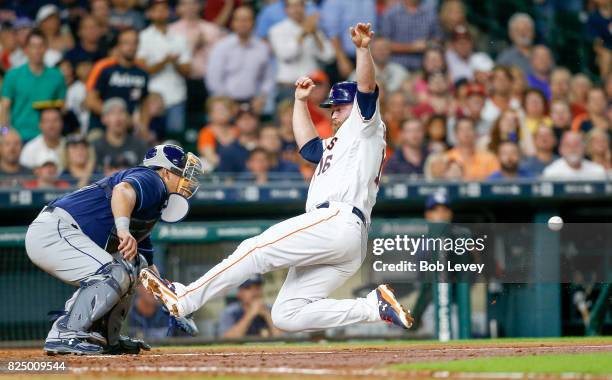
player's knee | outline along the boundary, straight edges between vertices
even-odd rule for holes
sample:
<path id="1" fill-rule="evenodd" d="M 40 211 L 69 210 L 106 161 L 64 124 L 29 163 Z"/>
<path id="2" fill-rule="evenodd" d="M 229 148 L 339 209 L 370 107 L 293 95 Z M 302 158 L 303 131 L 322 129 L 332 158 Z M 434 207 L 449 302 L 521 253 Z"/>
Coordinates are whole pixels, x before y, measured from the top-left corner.
<path id="1" fill-rule="evenodd" d="M 302 330 L 302 329 L 297 322 L 294 314 L 289 312 L 283 305 L 274 304 L 271 311 L 271 315 L 272 321 L 275 327 L 286 332 L 296 332 Z"/>

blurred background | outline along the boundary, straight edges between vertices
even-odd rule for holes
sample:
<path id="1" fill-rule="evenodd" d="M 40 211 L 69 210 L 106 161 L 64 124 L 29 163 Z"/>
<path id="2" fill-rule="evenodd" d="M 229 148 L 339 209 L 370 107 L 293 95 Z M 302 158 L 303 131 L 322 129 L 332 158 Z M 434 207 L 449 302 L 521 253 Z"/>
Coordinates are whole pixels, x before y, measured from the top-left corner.
<path id="1" fill-rule="evenodd" d="M 353 79 L 355 57 L 347 28 L 358 22 L 372 22 L 376 35 L 371 47 L 381 93 L 380 108 L 387 127 L 388 150 L 370 238 L 429 233 L 433 222 L 456 223 L 474 234 L 475 224 L 491 224 L 498 232 L 486 251 L 495 275 L 464 279 L 419 279 L 373 272 L 371 255 L 358 273 L 332 296 L 358 297 L 378 283 L 389 280 L 418 317 L 418 327 L 406 334 L 377 323 L 314 334 L 283 335 L 269 324 L 269 308 L 285 277 L 283 271 L 251 279 L 225 298 L 214 301 L 194 316 L 200 329 L 199 341 L 376 337 L 448 339 L 474 337 L 587 335 L 612 333 L 610 201 L 612 102 L 612 0 L 323 0 L 319 1 L 191 0 L 5 0 L 0 2 L 0 245 L 0 345 L 24 344 L 45 337 L 49 325 L 47 312 L 60 308 L 72 289 L 32 266 L 22 248 L 26 227 L 45 204 L 60 195 L 116 171 L 139 164 L 148 147 L 171 140 L 200 155 L 208 170 L 185 223 L 158 226 L 154 232 L 155 261 L 165 277 L 183 282 L 192 281 L 234 250 L 241 240 L 256 235 L 275 222 L 303 211 L 307 187 L 315 167 L 300 158 L 292 132 L 293 82 L 307 74 L 318 84 L 308 107 L 320 137 L 332 136 L 330 114 L 318 107 L 334 82 Z M 149 340 L 187 339 L 174 330 L 154 299 L 140 290 L 125 330 Z M 545 280 L 526 276 L 515 282 L 505 276 L 511 268 L 546 274 Z M 555 214 L 567 221 L 563 231 L 553 234 L 544 224 Z M 433 194 L 444 194 L 438 202 L 425 202 Z M 580 267 L 582 257 L 596 265 Z"/>

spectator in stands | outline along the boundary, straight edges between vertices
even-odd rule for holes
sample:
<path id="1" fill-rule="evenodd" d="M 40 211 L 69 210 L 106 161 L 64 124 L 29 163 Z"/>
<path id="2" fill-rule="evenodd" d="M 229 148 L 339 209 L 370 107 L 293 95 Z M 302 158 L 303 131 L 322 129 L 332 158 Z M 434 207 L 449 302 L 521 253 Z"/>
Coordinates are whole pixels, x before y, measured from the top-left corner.
<path id="1" fill-rule="evenodd" d="M 484 108 L 481 115 L 482 119 L 492 124 L 496 121 L 502 112 L 508 109 L 520 109 L 520 100 L 512 98 L 513 92 L 513 77 L 510 69 L 504 66 L 497 66 L 493 71 L 489 98 L 486 100 Z"/>
<path id="2" fill-rule="evenodd" d="M 450 78 L 453 83 L 461 79 L 473 80 L 474 75 L 474 68 L 473 59 L 475 54 L 473 50 L 473 42 L 472 37 L 466 25 L 461 25 L 456 27 L 451 37 L 451 41 L 446 50 L 445 56 Z"/>
<path id="3" fill-rule="evenodd" d="M 386 95 L 383 99 L 383 119 L 385 122 L 387 128 L 387 132 L 392 142 L 399 144 L 399 142 L 401 131 L 401 125 L 405 119 L 409 117 L 410 111 L 407 97 L 403 91 L 397 91 Z"/>
<path id="4" fill-rule="evenodd" d="M 559 150 L 562 157 L 554 161 L 543 170 L 543 178 L 551 180 L 567 180 L 571 181 L 582 180 L 606 180 L 606 170 L 600 165 L 585 159 L 585 148 L 581 134 L 573 131 L 568 131 L 563 134 Z"/>
<path id="5" fill-rule="evenodd" d="M 503 141 L 498 147 L 497 156 L 500 167 L 498 171 L 493 172 L 488 178 L 490 180 L 510 180 L 522 178 L 527 178 L 531 177 L 531 173 L 524 168 L 519 166 L 521 155 L 519 146 L 515 142 L 509 141 Z"/>
<path id="6" fill-rule="evenodd" d="M 399 90 L 404 83 L 409 77 L 407 70 L 401 65 L 390 61 L 391 52 L 390 45 L 390 41 L 384 38 L 378 37 L 372 41 L 371 48 L 372 57 L 375 64 L 376 82 L 384 88 L 388 92 L 394 92 Z M 356 77 L 354 70 L 349 79 L 354 81 Z"/>
<path id="7" fill-rule="evenodd" d="M 285 0 L 285 8 L 288 18 L 280 22 L 270 29 L 269 36 L 271 46 L 276 57 L 278 66 L 276 80 L 279 100 L 292 96 L 295 88 L 294 82 L 305 73 L 310 73 L 321 67 L 318 62 L 331 63 L 335 57 L 335 52 L 331 43 L 323 33 L 318 28 L 319 14 L 306 15 L 304 0 Z"/>
<path id="8" fill-rule="evenodd" d="M 517 143 L 521 149 L 523 155 L 530 156 L 534 154 L 535 150 L 531 133 L 526 127 L 521 118 L 520 113 L 514 110 L 505 110 L 500 116 L 493 126 L 488 136 L 485 136 L 478 141 L 478 146 L 484 149 L 487 149 L 492 152 L 497 152 L 499 145 L 505 141 L 511 141 Z"/>
<path id="9" fill-rule="evenodd" d="M 278 23 L 285 20 L 287 16 L 285 9 L 285 4 L 287 0 L 269 0 L 265 6 L 258 12 L 256 21 L 255 34 L 258 37 L 266 40 L 269 36 L 270 29 Z M 311 2 L 307 2 L 306 7 L 306 14 L 310 15 L 318 11 L 318 7 Z"/>
<path id="10" fill-rule="evenodd" d="M 95 156 L 94 152 L 86 138 L 81 135 L 71 135 L 66 140 L 65 156 L 63 160 L 65 163 L 65 169 L 61 173 L 60 178 L 69 182 L 74 186 L 81 187 L 88 185 L 89 183 L 95 167 Z"/>
<path id="11" fill-rule="evenodd" d="M 528 85 L 543 92 L 547 100 L 551 100 L 550 80 L 550 76 L 554 63 L 550 49 L 543 45 L 536 45 L 532 50 L 530 58 L 531 70 L 527 75 Z"/>
<path id="12" fill-rule="evenodd" d="M 183 131 L 185 124 L 186 101 L 187 93 L 185 78 L 189 76 L 191 69 L 191 52 L 188 45 L 187 39 L 180 35 L 171 33 L 168 29 L 168 23 L 170 15 L 169 5 L 166 0 L 154 0 L 147 11 L 147 16 L 151 22 L 150 26 L 140 32 L 137 57 L 144 62 L 146 69 L 150 76 L 148 87 L 149 91 L 161 93 L 166 108 L 167 126 L 168 131 L 176 134 Z"/>
<path id="13" fill-rule="evenodd" d="M 91 111 L 90 122 L 90 128 L 102 128 L 100 117 L 104 102 L 112 98 L 122 98 L 127 105 L 129 114 L 133 114 L 136 109 L 148 95 L 148 85 L 149 77 L 148 73 L 136 64 L 135 60 L 138 47 L 138 32 L 130 28 L 119 33 L 115 55 L 97 62 L 94 66 L 86 83 L 87 91 L 85 105 Z"/>
<path id="14" fill-rule="evenodd" d="M 463 181 L 465 175 L 464 168 L 462 163 L 458 161 L 453 159 L 446 160 L 446 165 L 444 169 L 443 175 L 443 179 L 450 181 L 458 182 Z"/>
<path id="15" fill-rule="evenodd" d="M 187 114 L 194 114 L 198 117 L 202 110 L 202 106 L 206 100 L 207 94 L 204 80 L 208 77 L 209 61 L 210 54 L 215 44 L 220 40 L 223 35 L 223 31 L 216 24 L 201 19 L 201 1 L 197 0 L 180 0 L 176 9 L 177 14 L 180 16 L 179 20 L 169 25 L 168 29 L 169 33 L 183 36 L 187 40 L 192 57 L 190 70 L 186 80 L 187 94 L 186 99 L 186 108 Z M 228 60 L 217 64 L 224 67 L 233 61 Z M 242 62 L 249 62 L 249 66 L 254 63 L 247 58 Z M 235 68 L 238 63 L 234 63 Z"/>
<path id="16" fill-rule="evenodd" d="M 525 115 L 524 122 L 529 132 L 533 134 L 538 126 L 542 124 L 548 126 L 552 126 L 552 120 L 547 115 L 547 101 L 544 93 L 540 89 L 532 88 L 525 92 L 523 99 L 523 107 Z"/>
<path id="17" fill-rule="evenodd" d="M 558 141 L 560 141 L 562 134 L 566 131 L 571 129 L 572 116 L 569 104 L 566 101 L 559 100 L 551 102 L 551 109 L 550 116 L 552 124 L 552 128 L 555 135 Z"/>
<path id="18" fill-rule="evenodd" d="M 34 169 L 33 171 L 36 178 L 32 180 L 26 181 L 23 183 L 23 187 L 27 189 L 66 189 L 71 187 L 69 182 L 57 178 L 59 173 L 58 168 L 60 164 L 59 159 L 56 153 L 52 151 L 49 151 L 44 154 L 38 155 L 36 157 L 36 161 L 34 161 Z"/>
<path id="19" fill-rule="evenodd" d="M 234 113 L 235 104 L 230 98 L 224 97 L 212 97 L 207 100 L 207 111 L 209 124 L 202 128 L 199 133 L 197 146 L 199 154 L 210 168 L 216 168 L 219 164 L 219 159 L 218 150 L 219 146 L 228 146 L 236 140 L 237 131 L 231 123 Z"/>
<path id="20" fill-rule="evenodd" d="M 235 121 L 238 137 L 226 147 L 218 151 L 219 159 L 219 164 L 215 170 L 223 173 L 233 173 L 244 172 L 246 169 L 246 163 L 248 159 L 250 151 L 258 146 L 258 127 L 259 121 L 257 115 L 246 105 L 240 108 L 236 116 Z"/>
<path id="21" fill-rule="evenodd" d="M 466 26 L 467 22 L 466 11 L 465 6 L 461 0 L 445 0 L 440 6 L 439 16 L 440 26 L 444 36 L 444 40 L 448 41 L 452 39 L 457 27 L 462 26 Z"/>
<path id="22" fill-rule="evenodd" d="M 522 102 L 525 93 L 529 88 L 527 79 L 527 75 L 517 66 L 514 66 L 509 69 L 512 75 L 512 99 L 517 99 Z"/>
<path id="23" fill-rule="evenodd" d="M 18 49 L 15 30 L 13 24 L 9 22 L 3 22 L 0 26 L 0 61 L 2 69 L 7 70 L 11 68 L 11 57 L 14 52 Z"/>
<path id="24" fill-rule="evenodd" d="M 488 89 L 490 81 L 491 73 L 495 66 L 493 60 L 485 53 L 480 52 L 473 54 L 472 58 L 470 61 L 473 72 L 474 82 Z"/>
<path id="25" fill-rule="evenodd" d="M 462 117 L 467 117 L 473 120 L 476 128 L 477 138 L 481 138 L 489 134 L 491 128 L 491 124 L 481 118 L 481 114 L 484 107 L 486 96 L 485 88 L 481 85 L 477 83 L 469 83 L 467 89 L 466 100 L 463 108 L 459 109 L 457 113 L 448 119 L 448 140 L 451 145 L 454 145 L 456 141 L 455 134 L 455 129 L 456 119 Z"/>
<path id="26" fill-rule="evenodd" d="M 241 284 L 238 290 L 237 297 L 237 302 L 228 305 L 221 313 L 219 319 L 219 337 L 227 339 L 235 339 L 242 338 L 246 336 L 273 337 L 282 335 L 282 332 L 273 325 L 271 314 L 271 307 L 264 302 L 262 286 L 263 282 L 261 275 L 257 275 Z"/>
<path id="27" fill-rule="evenodd" d="M 587 157 L 593 162 L 602 166 L 608 172 L 612 167 L 612 155 L 610 149 L 610 134 L 604 130 L 598 129 L 593 129 L 587 134 L 586 143 L 586 147 Z"/>
<path id="28" fill-rule="evenodd" d="M 101 51 L 109 51 L 113 46 L 113 40 L 117 37 L 118 33 L 112 29 L 109 23 L 110 15 L 110 9 L 109 0 L 90 0 L 90 5 L 91 15 L 96 20 L 101 31 L 101 38 L 99 43 Z"/>
<path id="29" fill-rule="evenodd" d="M 20 17 L 13 21 L 13 26 L 15 33 L 15 38 L 16 44 L 15 49 L 10 53 L 9 60 L 10 66 L 5 69 L 7 69 L 20 66 L 28 62 L 28 58 L 25 53 L 27 41 L 28 37 L 31 32 L 34 25 L 32 20 L 27 17 Z"/>
<path id="30" fill-rule="evenodd" d="M 99 42 L 102 35 L 102 31 L 96 19 L 90 15 L 86 15 L 80 18 L 78 33 L 78 42 L 75 47 L 67 52 L 63 57 L 75 65 L 84 61 L 95 62 L 105 57 L 105 52 L 101 50 Z"/>
<path id="31" fill-rule="evenodd" d="M 420 103 L 413 107 L 412 112 L 416 117 L 423 119 L 435 114 L 442 115 L 452 115 L 456 109 L 456 105 L 445 73 L 441 72 L 434 72 L 427 75 L 427 94 Z"/>
<path id="32" fill-rule="evenodd" d="M 145 99 L 141 107 L 136 112 L 133 118 L 134 124 L 134 131 L 136 135 L 149 145 L 155 145 L 164 140 L 166 129 L 166 117 L 165 108 L 162 96 L 158 93 L 152 92 Z"/>
<path id="33" fill-rule="evenodd" d="M 425 162 L 424 168 L 424 172 L 426 180 L 431 181 L 440 180 L 444 179 L 448 160 L 446 152 L 442 152 L 438 153 L 434 153 L 430 154 Z"/>
<path id="34" fill-rule="evenodd" d="M 211 50 L 206 82 L 208 90 L 213 96 L 227 96 L 239 102 L 249 103 L 256 113 L 261 112 L 268 96 L 273 90 L 275 79 L 271 51 L 267 44 L 261 39 L 253 35 L 254 13 L 250 7 L 243 6 L 236 9 L 233 15 L 231 25 L 233 33 L 220 40 Z M 246 66 L 244 62 L 250 62 Z"/>
<path id="35" fill-rule="evenodd" d="M 550 101 L 560 100 L 565 101 L 569 101 L 571 80 L 572 79 L 571 72 L 567 68 L 563 67 L 556 67 L 552 72 L 550 78 L 550 88 L 551 94 Z"/>
<path id="36" fill-rule="evenodd" d="M 328 76 L 323 70 L 316 70 L 308 75 L 312 79 L 316 86 L 309 97 L 307 105 L 311 118 L 319 136 L 323 139 L 330 137 L 333 135 L 331 116 L 330 112 L 326 109 L 319 107 L 319 104 L 327 99 L 330 89 L 330 81 Z"/>
<path id="37" fill-rule="evenodd" d="M 427 144 L 426 149 L 429 153 L 434 153 L 446 151 L 448 149 L 447 132 L 447 119 L 445 115 L 437 114 L 427 118 L 425 123 L 426 139 Z"/>
<path id="38" fill-rule="evenodd" d="M 448 160 L 456 160 L 462 165 L 464 172 L 464 179 L 470 181 L 476 181 L 485 179 L 495 171 L 499 169 L 499 164 L 496 157 L 488 151 L 477 148 L 476 141 L 476 133 L 474 123 L 471 119 L 466 118 L 462 118 L 457 121 L 456 130 L 456 135 L 457 143 L 455 147 L 447 152 L 446 155 Z"/>
<path id="39" fill-rule="evenodd" d="M 581 73 L 577 73 L 572 79 L 570 87 L 570 96 L 572 115 L 576 117 L 581 114 L 587 112 L 586 107 L 587 100 L 588 94 L 593 85 L 589 77 Z"/>
<path id="40" fill-rule="evenodd" d="M 611 102 L 612 100 L 612 73 L 610 73 L 606 78 L 605 80 L 604 87 L 608 101 Z"/>
<path id="41" fill-rule="evenodd" d="M 282 158 L 281 156 L 282 142 L 280 136 L 280 132 L 278 128 L 274 126 L 263 126 L 259 132 L 259 147 L 263 148 L 269 155 L 270 165 L 270 172 L 275 173 L 300 173 L 299 167 L 295 164 Z"/>
<path id="42" fill-rule="evenodd" d="M 558 159 L 558 157 L 554 152 L 557 143 L 557 139 L 551 128 L 543 125 L 539 125 L 534 132 L 534 138 L 535 154 L 532 156 L 524 157 L 521 166 L 527 172 L 531 173 L 535 176 L 539 176 L 543 171 L 546 166 L 550 165 L 553 161 Z"/>
<path id="43" fill-rule="evenodd" d="M 518 66 L 524 73 L 531 73 L 531 66 L 529 58 L 531 54 L 532 45 L 534 38 L 534 21 L 528 14 L 522 13 L 515 13 L 510 19 L 508 23 L 508 33 L 512 46 L 502 51 L 497 58 L 497 64 L 507 66 Z"/>
<path id="44" fill-rule="evenodd" d="M 416 101 L 423 101 L 427 96 L 427 78 L 431 73 L 440 72 L 447 73 L 447 67 L 443 51 L 437 47 L 430 47 L 425 50 L 423 56 L 421 70 L 420 74 L 414 80 L 414 91 L 416 94 Z"/>
<path id="45" fill-rule="evenodd" d="M 74 67 L 74 80 L 69 83 L 66 81 L 67 86 L 66 99 L 64 106 L 64 109 L 68 112 L 72 112 L 77 119 L 80 125 L 80 133 L 86 133 L 89 125 L 90 112 L 85 105 L 87 94 L 86 82 L 92 68 L 92 62 L 84 60 L 82 61 L 78 61 Z"/>
<path id="46" fill-rule="evenodd" d="M 19 160 L 22 149 L 22 143 L 21 138 L 18 132 L 11 128 L 5 127 L 0 130 L 0 180 L 8 176 L 22 176 L 31 174 L 30 170 L 19 163 Z"/>
<path id="47" fill-rule="evenodd" d="M 599 125 L 608 125 L 606 112 L 607 108 L 607 101 L 605 91 L 600 87 L 595 87 L 590 89 L 587 96 L 587 102 L 586 107 L 587 113 L 577 116 L 572 123 L 572 131 L 588 132 Z"/>
<path id="48" fill-rule="evenodd" d="M 130 166 L 138 165 L 142 160 L 146 152 L 147 147 L 143 142 L 132 135 L 129 131 L 129 123 L 130 121 L 126 102 L 120 98 L 112 98 L 105 101 L 102 110 L 102 122 L 105 128 L 105 133 L 103 137 L 98 139 L 93 142 L 97 163 L 97 170 L 102 172 L 104 163 L 112 157 L 122 155 L 129 162 Z"/>
<path id="49" fill-rule="evenodd" d="M 141 339 L 162 339 L 167 337 L 168 329 L 168 314 L 164 312 L 159 303 L 151 293 L 145 289 L 141 284 L 136 287 L 136 295 L 127 319 L 127 332 L 129 336 Z"/>
<path id="50" fill-rule="evenodd" d="M 135 2 L 127 0 L 111 0 L 112 7 L 110 11 L 109 24 L 112 29 L 119 31 L 125 30 L 127 29 L 142 30 L 146 24 L 142 13 L 132 8 Z"/>
<path id="51" fill-rule="evenodd" d="M 265 149 L 257 147 L 250 152 L 246 165 L 248 171 L 237 178 L 246 179 L 251 181 L 258 185 L 268 184 L 268 178 L 271 166 L 270 154 Z"/>
<path id="52" fill-rule="evenodd" d="M 28 63 L 8 71 L 3 83 L 0 116 L 0 125 L 12 125 L 20 134 L 24 141 L 30 141 L 39 134 L 38 124 L 40 113 L 34 108 L 41 102 L 64 100 L 66 88 L 62 74 L 58 69 L 45 66 L 43 59 L 48 44 L 45 37 L 40 31 L 34 31 L 27 37 L 26 52 Z"/>
<path id="53" fill-rule="evenodd" d="M 382 16 L 380 34 L 391 41 L 392 61 L 401 64 L 408 70 L 416 70 L 420 68 L 423 55 L 427 47 L 428 43 L 434 43 L 442 38 L 442 34 L 435 9 L 420 0 L 401 0 L 397 4 L 390 7 Z"/>
<path id="54" fill-rule="evenodd" d="M 425 133 L 423 123 L 418 119 L 413 118 L 405 121 L 402 126 L 401 140 L 401 144 L 395 151 L 387 161 L 384 168 L 385 174 L 405 174 L 415 176 L 422 176 L 424 173 L 424 166 L 428 153 L 424 144 Z"/>
<path id="55" fill-rule="evenodd" d="M 607 76 L 612 70 L 612 31 L 610 26 L 612 22 L 612 3 L 608 0 L 595 0 L 596 9 L 589 15 L 587 23 L 587 30 L 590 38 L 592 39 L 593 49 L 596 55 L 596 62 L 599 68 L 601 78 Z"/>
<path id="56" fill-rule="evenodd" d="M 74 41 L 72 35 L 67 27 L 62 26 L 60 18 L 59 8 L 52 4 L 48 4 L 41 7 L 37 12 L 35 21 L 37 26 L 44 36 L 47 41 L 47 50 L 45 51 L 44 60 L 45 65 L 52 67 L 56 65 L 61 59 L 64 53 L 74 47 Z"/>
<path id="57" fill-rule="evenodd" d="M 338 72 L 341 78 L 346 78 L 353 72 L 356 53 L 355 47 L 348 32 L 349 28 L 358 23 L 370 23 L 373 30 L 377 30 L 376 23 L 376 0 L 363 0 L 359 1 L 349 0 L 326 0 L 322 2 L 320 12 L 321 17 L 320 24 L 323 31 L 331 41 L 336 54 L 336 60 Z"/>
<path id="58" fill-rule="evenodd" d="M 48 108 L 40 111 L 40 119 L 39 128 L 42 133 L 25 144 L 22 150 L 20 158 L 20 164 L 28 168 L 33 169 L 41 162 L 39 156 L 48 157 L 52 153 L 58 158 L 57 167 L 60 173 L 63 168 L 63 164 L 60 160 L 64 156 L 65 140 L 61 134 L 63 127 L 63 120 L 60 108 Z"/>

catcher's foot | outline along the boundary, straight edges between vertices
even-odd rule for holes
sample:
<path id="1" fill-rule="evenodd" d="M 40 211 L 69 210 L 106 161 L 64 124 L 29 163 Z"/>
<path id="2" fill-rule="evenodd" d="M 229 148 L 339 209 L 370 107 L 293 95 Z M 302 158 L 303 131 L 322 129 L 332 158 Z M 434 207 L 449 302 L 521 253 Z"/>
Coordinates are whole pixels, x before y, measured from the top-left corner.
<path id="1" fill-rule="evenodd" d="M 414 320 L 409 311 L 406 310 L 396 299 L 393 289 L 388 284 L 384 284 L 379 286 L 375 289 L 380 318 L 385 321 L 396 325 L 405 329 L 409 329 L 412 325 Z"/>
<path id="2" fill-rule="evenodd" d="M 47 355 L 51 356 L 58 355 L 74 354 L 79 355 L 97 355 L 103 353 L 103 347 L 86 341 L 87 340 L 76 338 L 71 338 L 69 339 L 54 339 L 45 341 L 43 349 Z"/>
<path id="3" fill-rule="evenodd" d="M 179 302 L 176 290 L 173 284 L 159 277 L 152 271 L 148 269 L 143 269 L 140 273 L 139 278 L 143 286 L 153 294 L 158 299 L 162 302 L 171 315 L 175 317 L 180 317 L 184 315 L 182 308 Z"/>

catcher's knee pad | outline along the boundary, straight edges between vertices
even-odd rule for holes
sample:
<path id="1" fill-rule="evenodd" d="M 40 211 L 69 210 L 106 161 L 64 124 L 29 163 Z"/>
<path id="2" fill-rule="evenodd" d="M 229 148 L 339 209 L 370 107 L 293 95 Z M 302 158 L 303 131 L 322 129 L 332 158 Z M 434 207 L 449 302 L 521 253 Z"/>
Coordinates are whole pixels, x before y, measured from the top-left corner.
<path id="1" fill-rule="evenodd" d="M 132 287 L 133 283 L 132 277 L 125 266 L 120 263 L 114 261 L 100 268 L 95 274 L 80 282 L 80 290 L 69 312 L 69 316 L 67 324 L 68 329 L 76 331 L 85 331 L 89 330 L 93 322 L 106 315 Z"/>

